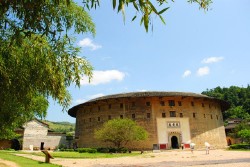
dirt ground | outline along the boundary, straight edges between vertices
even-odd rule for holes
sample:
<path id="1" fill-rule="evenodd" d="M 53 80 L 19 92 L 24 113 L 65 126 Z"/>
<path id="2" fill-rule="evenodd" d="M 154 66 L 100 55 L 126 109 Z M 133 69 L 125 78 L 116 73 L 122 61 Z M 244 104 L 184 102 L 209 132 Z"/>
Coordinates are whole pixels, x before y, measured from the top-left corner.
<path id="1" fill-rule="evenodd" d="M 182 166 L 203 167 L 250 167 L 250 151 L 237 151 L 215 150 L 210 150 L 210 154 L 206 155 L 205 151 L 196 151 L 192 154 L 189 150 L 169 150 L 171 151 L 166 151 L 158 153 L 151 153 L 153 152 L 143 154 L 139 156 L 133 157 L 110 158 L 90 159 L 65 159 L 59 158 L 51 159 L 51 163 L 61 165 L 64 167 L 184 167 Z M 19 155 L 24 156 L 36 160 L 43 161 L 46 158 L 32 155 Z"/>
<path id="2" fill-rule="evenodd" d="M 0 167 L 19 167 L 16 163 L 9 161 L 5 161 L 7 160 L 0 159 Z"/>

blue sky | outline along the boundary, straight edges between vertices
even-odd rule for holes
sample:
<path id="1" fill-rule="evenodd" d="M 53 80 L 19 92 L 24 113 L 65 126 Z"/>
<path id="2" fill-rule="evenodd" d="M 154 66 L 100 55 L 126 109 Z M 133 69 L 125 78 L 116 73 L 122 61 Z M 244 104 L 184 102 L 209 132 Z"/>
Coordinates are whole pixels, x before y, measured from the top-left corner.
<path id="1" fill-rule="evenodd" d="M 237 86 L 244 87 L 250 84 L 250 70 L 249 66 L 250 58 L 250 0 L 215 0 L 208 11 L 199 10 L 197 4 L 190 4 L 184 1 L 169 2 L 170 9 L 164 15 L 166 25 L 162 24 L 159 18 L 153 16 L 153 30 L 146 33 L 144 27 L 139 24 L 140 19 L 130 22 L 134 15 L 133 8 L 126 8 L 126 20 L 124 24 L 122 15 L 112 10 L 111 0 L 101 3 L 101 7 L 95 10 L 91 10 L 90 14 L 96 25 L 97 35 L 94 37 L 88 34 L 83 34 L 77 35 L 76 45 L 81 46 L 83 51 L 79 54 L 90 61 L 94 68 L 94 78 L 89 85 L 83 77 L 80 88 L 72 86 L 68 89 L 72 95 L 72 103 L 71 107 L 96 97 L 112 94 L 137 91 L 179 91 L 200 93 L 205 90 L 214 88 L 218 86 L 222 87 Z M 50 99 L 50 105 L 46 119 L 52 121 L 64 121 L 75 122 L 75 118 L 70 117 L 66 112 L 61 112 L 62 108 Z"/>

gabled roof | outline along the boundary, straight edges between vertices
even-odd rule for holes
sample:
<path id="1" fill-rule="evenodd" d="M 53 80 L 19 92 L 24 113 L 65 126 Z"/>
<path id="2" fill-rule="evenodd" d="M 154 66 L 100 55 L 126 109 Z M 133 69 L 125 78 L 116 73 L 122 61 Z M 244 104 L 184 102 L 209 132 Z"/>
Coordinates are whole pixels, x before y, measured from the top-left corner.
<path id="1" fill-rule="evenodd" d="M 38 118 L 35 118 L 25 123 L 26 124 L 32 121 L 35 121 L 42 124 L 48 128 L 49 128 L 49 125 L 47 123 L 41 122 L 43 121 L 36 119 Z"/>

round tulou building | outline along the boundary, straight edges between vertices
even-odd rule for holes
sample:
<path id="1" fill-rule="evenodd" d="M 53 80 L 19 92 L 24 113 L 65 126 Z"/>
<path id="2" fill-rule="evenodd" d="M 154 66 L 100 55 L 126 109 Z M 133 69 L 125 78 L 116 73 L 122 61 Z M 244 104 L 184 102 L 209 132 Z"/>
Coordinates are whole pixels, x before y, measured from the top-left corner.
<path id="1" fill-rule="evenodd" d="M 222 112 L 226 110 L 229 106 L 227 102 L 204 95 L 194 93 L 178 92 L 132 92 L 105 96 L 94 99 L 70 108 L 68 112 L 69 115 L 76 118 L 76 126 L 75 137 L 78 147 L 104 147 L 111 146 L 110 143 L 104 143 L 99 141 L 94 138 L 94 133 L 95 129 L 99 128 L 107 121 L 114 118 L 129 118 L 135 121 L 147 130 L 149 134 L 148 140 L 129 143 L 126 147 L 133 149 L 172 149 L 179 148 L 182 143 L 186 149 L 191 142 L 196 144 L 196 148 L 204 148 L 204 143 L 207 142 L 211 144 L 212 148 L 225 148 L 227 144 L 226 139 L 222 115 Z"/>

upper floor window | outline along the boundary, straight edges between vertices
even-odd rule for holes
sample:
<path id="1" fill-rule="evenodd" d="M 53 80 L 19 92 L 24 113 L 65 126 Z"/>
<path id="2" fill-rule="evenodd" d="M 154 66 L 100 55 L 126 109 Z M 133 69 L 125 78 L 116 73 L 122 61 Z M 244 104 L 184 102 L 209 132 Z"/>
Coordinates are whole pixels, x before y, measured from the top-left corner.
<path id="1" fill-rule="evenodd" d="M 98 121 L 101 121 L 101 119 L 102 118 L 98 117 Z"/>
<path id="2" fill-rule="evenodd" d="M 120 103 L 120 108 L 123 108 L 123 103 Z"/>
<path id="3" fill-rule="evenodd" d="M 170 117 L 176 117 L 176 111 L 170 111 Z"/>
<path id="4" fill-rule="evenodd" d="M 202 103 L 202 107 L 205 107 L 204 103 Z"/>
<path id="5" fill-rule="evenodd" d="M 169 100 L 169 106 L 175 106 L 175 101 L 173 100 Z"/>
<path id="6" fill-rule="evenodd" d="M 146 102 L 146 106 L 151 106 L 151 103 L 150 102 Z"/>
<path id="7" fill-rule="evenodd" d="M 99 107 L 98 105 L 98 111 L 102 110 L 101 109 L 100 105 Z"/>
<path id="8" fill-rule="evenodd" d="M 191 105 L 192 106 L 194 106 L 194 102 L 192 100 Z"/>
<path id="9" fill-rule="evenodd" d="M 193 113 L 193 118 L 196 118 L 196 113 Z"/>
<path id="10" fill-rule="evenodd" d="M 112 105 L 110 103 L 109 105 L 109 109 L 111 109 Z"/>
<path id="11" fill-rule="evenodd" d="M 164 101 L 160 101 L 160 105 L 163 106 L 165 106 L 165 102 Z"/>
<path id="12" fill-rule="evenodd" d="M 165 118 L 166 117 L 166 113 L 162 113 L 162 118 Z"/>
<path id="13" fill-rule="evenodd" d="M 182 106 L 182 102 L 180 101 L 178 101 L 178 105 L 181 106 Z"/>
<path id="14" fill-rule="evenodd" d="M 147 113 L 147 118 L 150 118 L 151 116 L 151 114 L 149 113 Z"/>
<path id="15" fill-rule="evenodd" d="M 183 117 L 183 113 L 180 113 L 180 117 L 182 118 Z"/>

